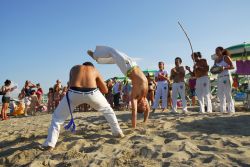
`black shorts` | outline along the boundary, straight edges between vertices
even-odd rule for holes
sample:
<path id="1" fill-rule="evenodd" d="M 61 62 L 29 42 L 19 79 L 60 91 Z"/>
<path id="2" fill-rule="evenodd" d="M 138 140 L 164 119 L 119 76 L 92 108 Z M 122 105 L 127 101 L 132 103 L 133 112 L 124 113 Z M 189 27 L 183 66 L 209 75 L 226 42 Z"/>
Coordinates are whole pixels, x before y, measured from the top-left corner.
<path id="1" fill-rule="evenodd" d="M 2 96 L 2 103 L 9 103 L 10 101 L 10 97 L 8 97 Z"/>

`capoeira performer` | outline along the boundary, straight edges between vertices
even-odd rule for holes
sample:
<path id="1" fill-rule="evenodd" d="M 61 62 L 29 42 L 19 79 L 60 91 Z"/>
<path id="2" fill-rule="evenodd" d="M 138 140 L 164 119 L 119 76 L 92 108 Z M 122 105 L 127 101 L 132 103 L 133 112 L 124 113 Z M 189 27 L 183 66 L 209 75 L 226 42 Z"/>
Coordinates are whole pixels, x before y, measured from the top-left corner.
<path id="1" fill-rule="evenodd" d="M 199 52 L 194 52 L 192 58 L 194 59 L 195 63 L 193 67 L 193 72 L 191 72 L 190 67 L 187 66 L 186 68 L 192 75 L 193 73 L 196 78 L 196 85 L 195 90 L 196 88 L 196 93 L 200 107 L 200 111 L 201 113 L 205 113 L 205 103 L 207 106 L 207 112 L 210 113 L 212 112 L 211 95 L 210 80 L 208 76 L 209 67 L 207 63 L 206 59 L 202 59 L 201 53 Z"/>
<path id="2" fill-rule="evenodd" d="M 132 110 L 132 127 L 136 129 L 136 124 L 137 112 L 144 112 L 144 122 L 146 122 L 148 118 L 150 109 L 147 99 L 148 87 L 148 83 L 147 79 L 144 74 L 141 70 L 137 65 L 136 62 L 129 57 L 125 54 L 117 50 L 110 47 L 104 46 L 96 46 L 96 48 L 94 52 L 88 49 L 88 53 L 97 63 L 102 64 L 117 64 L 120 69 L 124 75 L 130 78 L 132 82 L 131 100 Z"/>
<path id="3" fill-rule="evenodd" d="M 77 65 L 72 68 L 70 72 L 69 85 L 69 89 L 67 93 L 63 98 L 53 114 L 51 124 L 48 131 L 48 135 L 43 147 L 47 150 L 52 150 L 55 146 L 59 136 L 60 124 L 61 126 L 70 114 L 71 116 L 71 120 L 65 128 L 68 129 L 72 127 L 72 131 L 76 130 L 72 114 L 72 112 L 76 106 L 84 103 L 88 104 L 93 108 L 99 111 L 103 112 L 104 116 L 110 125 L 113 136 L 118 137 L 124 137 L 122 131 L 119 126 L 116 116 L 113 110 L 102 93 L 107 94 L 108 90 L 104 81 L 100 74 L 97 70 L 91 62 L 86 62 L 81 65 Z"/>
<path id="4" fill-rule="evenodd" d="M 155 74 L 155 81 L 157 82 L 157 86 L 156 90 L 155 99 L 154 103 L 152 107 L 153 108 L 152 112 L 155 112 L 155 109 L 158 107 L 159 103 L 160 97 L 162 97 L 162 110 L 163 112 L 166 107 L 167 109 L 167 105 L 168 89 L 168 83 L 170 82 L 168 78 L 168 73 L 165 69 L 164 71 L 164 62 L 159 62 L 158 64 L 159 68 L 159 72 L 158 70 Z"/>
<path id="5" fill-rule="evenodd" d="M 185 70 L 183 66 L 181 66 L 182 60 L 180 57 L 176 57 L 178 58 L 175 58 L 175 67 L 171 70 L 171 74 L 170 79 L 174 80 L 173 81 L 172 88 L 172 103 L 173 101 L 172 107 L 173 105 L 172 111 L 173 113 L 177 113 L 177 103 L 178 93 L 181 97 L 182 101 L 182 109 L 184 113 L 188 112 L 187 107 L 187 105 L 185 97 L 185 85 L 184 80 L 185 74 Z"/>
<path id="6" fill-rule="evenodd" d="M 229 70 L 234 69 L 234 67 L 232 61 L 230 57 L 230 53 L 225 49 L 222 48 L 224 47 L 217 47 L 215 51 L 217 56 L 217 58 L 215 61 L 215 65 L 218 66 L 222 67 L 222 72 L 218 74 L 218 95 L 220 102 L 220 112 L 224 112 L 235 113 L 234 101 L 233 101 L 231 93 L 232 91 L 232 79 L 231 74 Z M 228 109 L 226 109 L 226 103 L 228 103 Z"/>

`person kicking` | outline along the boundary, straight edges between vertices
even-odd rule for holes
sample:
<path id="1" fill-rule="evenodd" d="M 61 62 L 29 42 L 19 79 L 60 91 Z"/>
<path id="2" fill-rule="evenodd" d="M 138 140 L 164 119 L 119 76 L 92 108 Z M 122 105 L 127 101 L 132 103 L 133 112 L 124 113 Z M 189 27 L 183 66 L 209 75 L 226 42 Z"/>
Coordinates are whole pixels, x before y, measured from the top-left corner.
<path id="1" fill-rule="evenodd" d="M 147 98 L 148 86 L 148 82 L 146 77 L 133 59 L 125 54 L 117 50 L 107 46 L 96 46 L 96 48 L 94 52 L 92 50 L 88 50 L 87 52 L 97 63 L 102 64 L 117 64 L 120 69 L 124 75 L 130 78 L 132 82 L 131 100 L 132 110 L 132 127 L 136 129 L 136 124 L 137 112 L 141 113 L 144 112 L 144 122 L 147 122 L 149 114 L 150 108 L 146 96 Z"/>
<path id="2" fill-rule="evenodd" d="M 106 99 L 103 95 L 108 92 L 106 85 L 102 77 L 98 71 L 91 62 L 86 62 L 81 65 L 77 65 L 73 67 L 70 72 L 69 83 L 69 89 L 54 112 L 52 117 L 51 124 L 48 130 L 48 135 L 43 147 L 46 150 L 53 150 L 57 142 L 59 136 L 60 126 L 62 125 L 69 115 L 71 115 L 71 120 L 69 124 L 64 128 L 68 129 L 73 125 L 72 131 L 76 130 L 72 114 L 72 112 L 75 108 L 77 106 L 84 103 L 89 104 L 93 108 L 99 111 L 103 112 L 104 116 L 108 122 L 112 132 L 113 136 L 118 137 L 125 137 L 119 125 L 115 114 L 109 103 L 108 103 Z"/>

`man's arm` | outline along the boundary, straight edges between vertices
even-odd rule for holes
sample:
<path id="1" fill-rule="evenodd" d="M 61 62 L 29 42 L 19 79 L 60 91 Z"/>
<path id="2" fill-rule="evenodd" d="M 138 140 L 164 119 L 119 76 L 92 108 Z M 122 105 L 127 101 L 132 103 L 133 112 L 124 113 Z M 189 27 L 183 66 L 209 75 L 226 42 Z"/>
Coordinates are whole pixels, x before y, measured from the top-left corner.
<path id="1" fill-rule="evenodd" d="M 132 112 L 132 128 L 136 128 L 137 113 L 137 99 L 132 96 L 134 95 L 131 95 L 132 99 L 131 98 Z"/>
<path id="2" fill-rule="evenodd" d="M 108 93 L 108 89 L 105 82 L 104 81 L 102 77 L 98 71 L 96 70 L 97 75 L 96 80 L 97 87 L 98 87 L 101 92 L 101 93 L 105 94 Z"/>

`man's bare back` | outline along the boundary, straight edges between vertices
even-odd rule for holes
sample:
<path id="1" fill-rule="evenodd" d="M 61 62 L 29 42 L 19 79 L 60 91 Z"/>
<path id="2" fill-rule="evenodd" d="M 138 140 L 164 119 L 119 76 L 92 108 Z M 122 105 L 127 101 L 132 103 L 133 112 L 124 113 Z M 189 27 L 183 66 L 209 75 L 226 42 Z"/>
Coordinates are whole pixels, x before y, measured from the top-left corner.
<path id="1" fill-rule="evenodd" d="M 100 74 L 96 69 L 95 67 L 86 65 L 77 65 L 71 68 L 70 75 L 69 87 L 88 88 L 99 88 L 102 93 L 107 93 L 108 90 L 104 81 Z"/>

